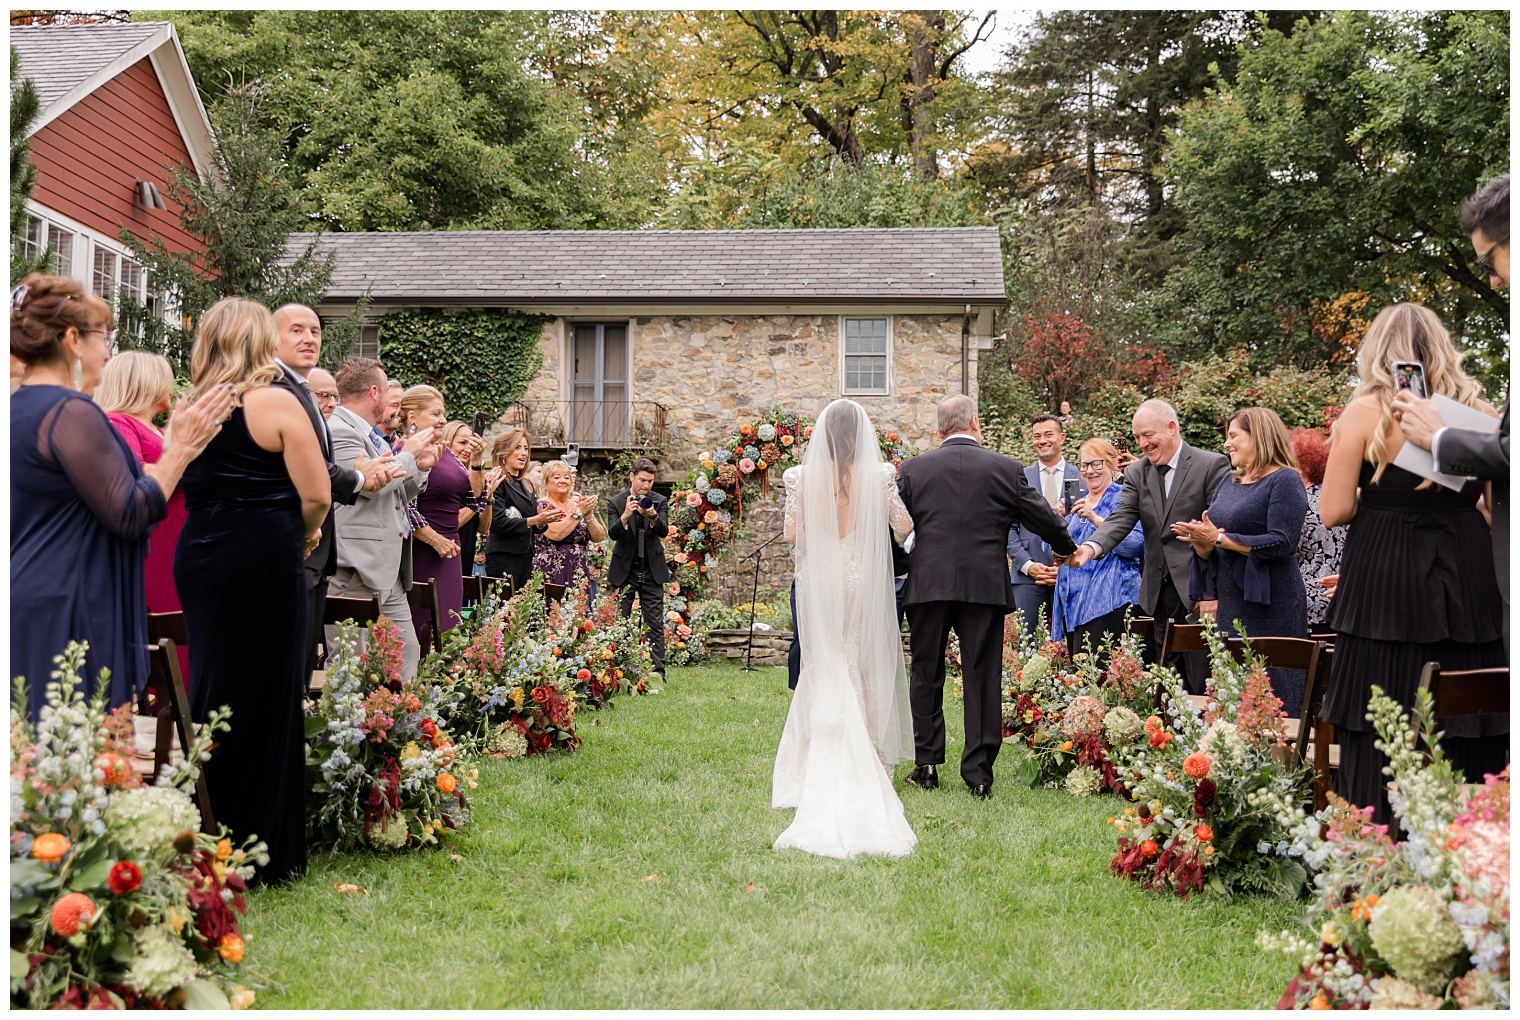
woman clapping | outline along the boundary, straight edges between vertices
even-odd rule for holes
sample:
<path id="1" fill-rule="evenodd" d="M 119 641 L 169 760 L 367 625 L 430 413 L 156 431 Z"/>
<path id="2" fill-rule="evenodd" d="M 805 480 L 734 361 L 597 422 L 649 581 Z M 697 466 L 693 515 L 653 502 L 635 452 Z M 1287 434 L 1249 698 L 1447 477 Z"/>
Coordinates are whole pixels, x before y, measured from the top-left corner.
<path id="1" fill-rule="evenodd" d="M 1138 523 L 1108 556 L 1091 560 L 1080 568 L 1060 567 L 1054 593 L 1051 627 L 1053 639 L 1066 638 L 1071 653 L 1081 652 L 1088 641 L 1096 649 L 1123 630 L 1125 613 L 1139 600 L 1140 560 L 1144 551 L 1143 527 Z M 1078 545 L 1089 539 L 1117 504 L 1123 487 L 1115 477 L 1118 469 L 1119 451 L 1105 439 L 1089 439 L 1080 449 L 1078 466 L 1088 490 L 1086 495 L 1077 501 L 1067 521 L 1069 533 Z"/>

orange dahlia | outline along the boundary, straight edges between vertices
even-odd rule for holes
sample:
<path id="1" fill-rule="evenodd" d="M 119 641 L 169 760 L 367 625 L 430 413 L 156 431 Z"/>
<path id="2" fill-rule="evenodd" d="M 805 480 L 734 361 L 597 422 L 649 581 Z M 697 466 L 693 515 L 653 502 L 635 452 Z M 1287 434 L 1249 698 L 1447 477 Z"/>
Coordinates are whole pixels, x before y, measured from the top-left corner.
<path id="1" fill-rule="evenodd" d="M 235 964 L 240 962 L 244 953 L 244 943 L 240 936 L 236 934 L 230 933 L 223 935 L 218 945 L 218 953 L 224 960 Z"/>
<path id="2" fill-rule="evenodd" d="M 451 773 L 439 773 L 436 779 L 436 783 L 439 790 L 446 794 L 454 792 L 457 786 L 457 782 L 455 778 Z"/>
<path id="3" fill-rule="evenodd" d="M 59 899 L 52 908 L 50 917 L 52 929 L 58 934 L 66 938 L 74 936 L 83 928 L 87 929 L 95 914 L 95 904 L 86 894 L 76 892 L 67 894 Z"/>
<path id="4" fill-rule="evenodd" d="M 57 833 L 44 833 L 35 838 L 32 848 L 32 856 L 38 860 L 47 863 L 58 863 L 70 847 L 70 842 L 67 837 Z"/>
<path id="5" fill-rule="evenodd" d="M 1187 776 L 1196 780 L 1203 778 L 1208 774 L 1212 765 L 1211 759 L 1205 754 L 1201 752 L 1194 752 L 1185 758 L 1183 764 L 1183 771 Z"/>
<path id="6" fill-rule="evenodd" d="M 1213 839 L 1214 833 L 1211 827 L 1205 824 L 1199 824 L 1194 831 L 1195 837 L 1201 842 L 1208 842 Z"/>

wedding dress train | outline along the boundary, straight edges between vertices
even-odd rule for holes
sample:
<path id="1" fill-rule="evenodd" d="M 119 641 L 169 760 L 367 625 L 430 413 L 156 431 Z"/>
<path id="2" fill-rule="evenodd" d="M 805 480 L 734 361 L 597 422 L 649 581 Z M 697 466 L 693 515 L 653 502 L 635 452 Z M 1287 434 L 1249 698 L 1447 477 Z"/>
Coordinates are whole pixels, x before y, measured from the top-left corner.
<path id="1" fill-rule="evenodd" d="M 786 532 L 796 539 L 797 625 L 802 647 L 802 671 L 780 742 L 773 775 L 773 807 L 797 809 L 792 823 L 775 842 L 776 849 L 795 848 L 817 855 L 848 859 L 864 854 L 905 856 L 917 842 L 892 783 L 892 766 L 913 756 L 912 730 L 887 535 L 889 526 L 900 541 L 913 526 L 897 494 L 893 467 L 881 461 L 873 427 L 858 403 L 836 400 L 820 416 L 801 467 L 786 471 Z"/>

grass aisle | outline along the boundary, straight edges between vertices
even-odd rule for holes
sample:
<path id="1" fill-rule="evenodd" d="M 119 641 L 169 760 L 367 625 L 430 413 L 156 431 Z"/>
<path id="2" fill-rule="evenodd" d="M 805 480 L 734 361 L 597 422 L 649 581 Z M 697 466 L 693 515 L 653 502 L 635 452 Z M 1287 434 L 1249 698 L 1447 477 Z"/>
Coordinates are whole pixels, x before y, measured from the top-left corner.
<path id="1" fill-rule="evenodd" d="M 1258 929 L 1292 926 L 1299 907 L 1265 899 L 1157 898 L 1106 873 L 1114 839 L 1105 821 L 1118 802 L 1112 797 L 1078 800 L 1061 791 L 1019 789 L 1001 781 L 991 802 L 974 801 L 953 771 L 936 793 L 903 788 L 905 807 L 920 844 L 909 859 L 842 862 L 769 849 L 792 815 L 769 809 L 770 770 L 789 700 L 780 668 L 749 675 L 727 665 L 672 671 L 671 691 L 579 717 L 584 746 L 571 755 L 482 763 L 474 832 L 451 854 L 317 856 L 301 883 L 252 895 L 249 962 L 282 986 L 259 994 L 260 1006 L 349 1008 L 1034 1007 L 1260 1008 L 1272 1005 L 1293 972 L 1287 956 L 1262 954 L 1252 943 Z M 951 756 L 959 756 L 959 705 L 951 702 Z M 339 895 L 335 882 L 363 884 L 369 895 Z"/>

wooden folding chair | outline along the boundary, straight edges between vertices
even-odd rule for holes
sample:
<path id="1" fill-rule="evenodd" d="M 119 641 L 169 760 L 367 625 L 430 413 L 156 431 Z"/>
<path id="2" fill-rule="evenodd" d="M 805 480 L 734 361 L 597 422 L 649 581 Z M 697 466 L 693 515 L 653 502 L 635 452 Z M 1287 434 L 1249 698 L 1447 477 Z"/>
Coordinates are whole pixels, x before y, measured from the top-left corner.
<path id="1" fill-rule="evenodd" d="M 479 603 L 484 598 L 484 587 L 481 576 L 475 575 L 464 575 L 462 579 L 462 607 L 468 607 Z"/>
<path id="2" fill-rule="evenodd" d="M 309 697 L 317 698 L 325 684 L 325 674 L 324 663 L 331 650 L 326 645 L 326 626 L 334 626 L 347 621 L 352 621 L 362 627 L 368 627 L 382 615 L 379 599 L 375 597 L 366 598 L 347 596 L 328 596 L 324 601 L 323 625 L 324 629 L 320 648 L 310 666 L 307 689 Z"/>
<path id="3" fill-rule="evenodd" d="M 172 738 L 176 733 L 182 753 L 188 753 L 192 743 L 193 728 L 187 694 L 180 668 L 175 640 L 165 637 L 149 646 L 149 672 L 146 692 L 152 695 L 156 725 L 154 776 L 170 761 Z M 196 778 L 196 797 L 202 820 L 202 831 L 212 835 L 217 834 L 208 787 L 202 770 Z M 161 621 L 160 627 L 173 626 L 169 621 Z M 153 614 L 161 616 L 178 616 L 182 614 Z M 183 629 L 182 617 L 178 626 Z"/>
<path id="4" fill-rule="evenodd" d="M 1334 647 L 1338 635 L 1334 632 L 1325 632 L 1323 633 L 1311 633 L 1308 639 L 1322 642 L 1328 647 Z"/>
<path id="5" fill-rule="evenodd" d="M 544 583 L 543 588 L 544 595 L 547 604 L 554 604 L 562 601 L 567 587 L 565 584 Z"/>
<path id="6" fill-rule="evenodd" d="M 1158 665 L 1165 665 L 1173 653 L 1208 651 L 1208 645 L 1203 637 L 1205 624 L 1187 624 L 1164 620 L 1152 621 L 1153 627 L 1162 625 L 1165 629 L 1157 659 Z M 1162 689 L 1158 683 L 1154 700 L 1164 719 L 1170 724 L 1171 718 L 1162 702 Z M 1188 695 L 1189 701 L 1197 707 L 1202 707 L 1207 699 L 1199 695 Z"/>
<path id="7" fill-rule="evenodd" d="M 1418 689 L 1431 691 L 1434 715 L 1437 719 L 1488 714 L 1507 714 L 1509 710 L 1509 669 L 1495 668 L 1459 671 L 1443 671 L 1438 662 L 1427 662 L 1423 667 Z"/>
<path id="8" fill-rule="evenodd" d="M 1296 760 L 1300 762 L 1310 761 L 1314 775 L 1313 802 L 1315 811 L 1321 810 L 1328 805 L 1328 796 L 1338 764 L 1338 747 L 1336 743 L 1334 725 L 1319 718 L 1333 671 L 1334 647 L 1326 647 L 1321 650 L 1315 669 L 1306 675 L 1304 697 L 1294 749 Z"/>
<path id="9" fill-rule="evenodd" d="M 432 581 L 414 581 L 407 593 L 408 602 L 414 614 L 414 627 L 416 622 L 416 613 L 420 610 L 430 612 L 430 622 L 418 630 L 418 637 L 421 648 L 420 654 L 425 657 L 434 649 L 441 646 L 441 634 L 440 613 L 436 584 Z"/>
<path id="10" fill-rule="evenodd" d="M 502 601 L 506 601 L 515 595 L 515 580 L 510 575 L 502 577 L 483 576 L 477 579 L 481 582 L 483 599 L 485 592 L 496 586 L 501 586 L 499 596 Z"/>
<path id="11" fill-rule="evenodd" d="M 182 611 L 170 613 L 150 613 L 148 617 L 149 642 L 158 642 L 164 640 L 172 640 L 178 646 L 189 646 L 187 631 Z"/>
<path id="12" fill-rule="evenodd" d="M 1155 621 L 1153 617 L 1142 616 L 1133 617 L 1128 621 L 1127 628 L 1128 633 L 1137 636 L 1148 648 L 1154 643 Z"/>
<path id="13" fill-rule="evenodd" d="M 1307 688 L 1308 679 L 1318 668 L 1319 658 L 1325 648 L 1321 642 L 1312 639 L 1281 637 L 1265 637 L 1252 639 L 1248 642 L 1238 637 L 1227 638 L 1227 646 L 1238 661 L 1243 663 L 1249 651 L 1262 659 L 1267 667 L 1300 670 L 1305 672 Z M 1299 720 L 1289 720 L 1290 728 L 1289 739 L 1296 744 L 1299 733 L 1303 728 L 1302 715 Z"/>

